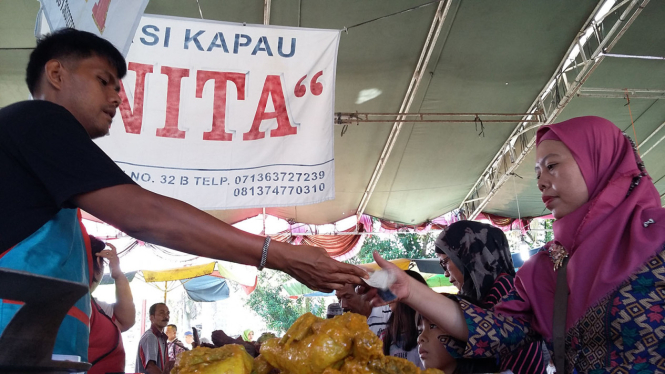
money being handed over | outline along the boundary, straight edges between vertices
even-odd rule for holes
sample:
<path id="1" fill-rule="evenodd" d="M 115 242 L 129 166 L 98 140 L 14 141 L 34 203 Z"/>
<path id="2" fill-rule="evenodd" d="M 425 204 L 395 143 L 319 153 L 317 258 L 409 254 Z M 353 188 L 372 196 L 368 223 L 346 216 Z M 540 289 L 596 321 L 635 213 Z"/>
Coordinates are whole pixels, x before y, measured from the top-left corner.
<path id="1" fill-rule="evenodd" d="M 370 277 L 367 279 L 363 279 L 366 284 L 377 289 L 379 295 L 384 301 L 388 302 L 392 301 L 396 299 L 396 295 L 391 292 L 389 288 L 396 280 L 395 275 L 390 272 L 386 270 L 379 270 L 370 274 Z"/>

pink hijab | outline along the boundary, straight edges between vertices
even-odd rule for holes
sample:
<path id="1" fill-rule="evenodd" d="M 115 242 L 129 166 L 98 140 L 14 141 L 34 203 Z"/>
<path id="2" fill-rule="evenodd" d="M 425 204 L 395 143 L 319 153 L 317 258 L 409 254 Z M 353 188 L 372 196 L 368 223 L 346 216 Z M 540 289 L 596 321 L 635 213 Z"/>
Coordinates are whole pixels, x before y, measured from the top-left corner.
<path id="1" fill-rule="evenodd" d="M 660 197 L 653 183 L 633 149 L 632 142 L 611 122 L 603 118 L 589 116 L 575 118 L 556 124 L 540 128 L 537 134 L 537 144 L 544 140 L 560 140 L 569 148 L 581 171 L 589 192 L 589 201 L 573 212 L 555 221 L 553 226 L 555 241 L 564 246 L 570 255 L 567 271 L 569 294 L 566 330 L 573 326 L 586 312 L 603 298 L 615 290 L 651 258 L 664 249 L 665 239 L 665 209 L 661 208 Z M 542 252 L 526 263 L 516 274 L 515 287 L 526 303 L 507 303 L 503 309 L 505 313 L 521 316 L 531 320 L 533 327 L 547 339 L 551 339 L 556 278 L 552 262 L 547 252 Z M 502 312 L 499 306 L 496 311 Z"/>

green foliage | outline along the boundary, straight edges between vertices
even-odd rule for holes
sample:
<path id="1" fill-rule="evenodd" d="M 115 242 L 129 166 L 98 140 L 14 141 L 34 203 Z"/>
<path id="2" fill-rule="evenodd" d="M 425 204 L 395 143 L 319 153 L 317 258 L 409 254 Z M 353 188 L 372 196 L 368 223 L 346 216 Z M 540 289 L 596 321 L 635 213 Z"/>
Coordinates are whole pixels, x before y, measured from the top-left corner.
<path id="1" fill-rule="evenodd" d="M 434 242 L 437 235 L 431 232 L 427 234 L 422 234 L 412 233 L 387 236 L 371 235 L 366 238 L 360 251 L 357 256 L 347 261 L 348 263 L 357 264 L 369 263 L 374 262 L 372 254 L 376 250 L 384 259 L 391 260 L 401 258 L 419 259 L 432 257 L 434 252 Z"/>
<path id="2" fill-rule="evenodd" d="M 541 219 L 539 218 L 532 221 L 531 226 L 534 230 L 528 231 L 522 236 L 516 237 L 513 232 L 506 233 L 510 245 L 514 252 L 519 252 L 519 243 L 523 240 L 528 244 L 531 249 L 541 247 L 553 239 L 552 227 L 554 220 L 552 219 Z"/>
<path id="3" fill-rule="evenodd" d="M 320 317 L 325 318 L 325 316 L 327 312 L 327 306 L 324 298 L 322 297 L 314 297 L 310 298 L 306 298 L 308 303 L 309 301 L 310 305 L 309 311 L 313 314 Z"/>
<path id="4" fill-rule="evenodd" d="M 320 297 L 291 299 L 283 294 L 281 285 L 292 279 L 292 278 L 284 273 L 268 270 L 259 273 L 257 287 L 249 297 L 246 305 L 264 319 L 268 328 L 278 331 L 281 333 L 285 332 L 295 321 L 299 317 L 303 314 L 310 312 L 320 317 L 325 315 L 326 309 L 325 300 Z"/>
<path id="5" fill-rule="evenodd" d="M 548 220 L 544 220 L 544 228 L 548 230 L 552 230 L 553 229 L 553 225 L 554 219 L 546 219 Z M 553 231 L 546 231 L 545 236 L 545 243 L 549 242 L 549 241 L 553 240 Z"/>

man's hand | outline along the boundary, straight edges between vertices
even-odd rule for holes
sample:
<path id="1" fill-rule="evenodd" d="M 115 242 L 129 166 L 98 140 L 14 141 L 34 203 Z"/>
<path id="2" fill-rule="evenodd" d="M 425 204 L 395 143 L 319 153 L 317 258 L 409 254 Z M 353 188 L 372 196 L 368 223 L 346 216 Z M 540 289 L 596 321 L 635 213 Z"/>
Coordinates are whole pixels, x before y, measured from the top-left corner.
<path id="1" fill-rule="evenodd" d="M 146 366 L 146 368 L 145 372 L 148 374 L 162 374 L 162 372 L 156 364 L 155 361 L 150 360 Z"/>
<path id="2" fill-rule="evenodd" d="M 268 264 L 270 268 L 284 271 L 311 289 L 326 292 L 342 288 L 346 283 L 361 284 L 363 278 L 368 276 L 365 270 L 353 265 L 342 263 L 331 258 L 325 250 L 321 248 L 303 245 L 294 246 L 274 241 L 270 243 L 268 254 Z"/>
<path id="3" fill-rule="evenodd" d="M 113 279 L 116 279 L 123 274 L 120 268 L 120 264 L 116 248 L 110 242 L 105 244 L 112 249 L 108 250 L 104 250 L 96 254 L 99 257 L 107 259 L 109 263 L 110 272 Z"/>

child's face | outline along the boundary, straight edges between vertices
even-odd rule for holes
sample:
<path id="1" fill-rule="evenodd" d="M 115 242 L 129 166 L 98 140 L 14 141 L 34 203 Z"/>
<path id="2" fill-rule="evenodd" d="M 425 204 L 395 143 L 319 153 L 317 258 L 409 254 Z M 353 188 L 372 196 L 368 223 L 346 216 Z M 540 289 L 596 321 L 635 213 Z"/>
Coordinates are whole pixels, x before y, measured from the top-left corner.
<path id="1" fill-rule="evenodd" d="M 447 334 L 443 330 L 439 328 L 424 317 L 418 315 L 418 330 L 419 334 L 418 339 L 418 352 L 425 368 L 428 369 L 433 368 L 441 370 L 447 369 L 450 365 L 455 363 L 455 359 L 451 356 L 440 341 L 440 337 Z"/>

